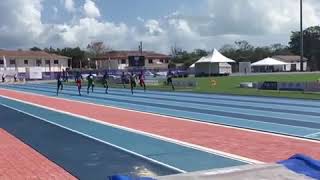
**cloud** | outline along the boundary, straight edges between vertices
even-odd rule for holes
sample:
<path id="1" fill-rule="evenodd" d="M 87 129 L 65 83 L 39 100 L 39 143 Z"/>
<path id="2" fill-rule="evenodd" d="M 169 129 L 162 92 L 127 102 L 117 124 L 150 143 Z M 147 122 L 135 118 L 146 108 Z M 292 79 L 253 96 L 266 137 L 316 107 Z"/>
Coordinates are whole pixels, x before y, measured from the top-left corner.
<path id="1" fill-rule="evenodd" d="M 155 35 L 160 34 L 164 31 L 163 30 L 160 26 L 160 23 L 156 20 L 150 19 L 152 20 L 148 20 L 145 24 L 146 29 L 147 27 L 148 33 L 151 35 Z"/>
<path id="2" fill-rule="evenodd" d="M 180 47 L 187 50 L 192 50 L 196 48 L 202 48 L 208 50 L 221 47 L 223 44 L 232 43 L 237 40 L 247 40 L 255 45 L 266 45 L 274 43 L 288 43 L 290 32 L 299 28 L 299 4 L 294 0 L 270 0 L 266 1 L 256 0 L 245 1 L 223 0 L 207 0 L 203 1 L 201 14 L 194 13 L 190 14 L 182 10 L 178 10 L 172 13 L 159 18 L 146 19 L 138 18 L 139 23 L 131 25 L 121 22 L 115 22 L 103 20 L 99 10 L 96 5 L 99 1 L 86 0 L 83 5 L 83 14 L 76 12 L 73 1 L 63 0 L 67 11 L 74 12 L 72 21 L 61 23 L 44 23 L 42 20 L 42 4 L 43 0 L 12 0 L 8 1 L 0 1 L 0 34 L 0 48 L 28 48 L 34 46 L 46 47 L 50 46 L 62 48 L 68 46 L 79 46 L 85 48 L 87 44 L 93 41 L 103 41 L 114 49 L 137 49 L 139 41 L 143 41 L 145 49 L 163 52 L 170 52 L 170 47 L 176 44 Z M 320 16 L 319 12 L 320 4 L 317 0 L 304 0 L 305 26 L 315 25 L 319 25 Z M 53 12 L 59 12 L 53 6 Z"/>
<path id="3" fill-rule="evenodd" d="M 293 0 L 269 0 L 265 1 L 257 0 L 244 1 L 224 0 L 208 0 L 208 14 L 212 11 L 212 15 L 206 24 L 200 24 L 195 21 L 191 22 L 198 25 L 199 29 L 203 35 L 239 34 L 242 35 L 254 35 L 277 34 L 286 33 L 299 28 L 299 1 Z M 315 8 L 315 2 L 319 7 L 320 3 L 310 0 L 304 0 L 304 14 L 305 25 L 309 26 L 318 24 L 319 17 L 320 17 Z"/>
<path id="4" fill-rule="evenodd" d="M 54 13 L 57 14 L 58 12 L 58 8 L 55 6 L 52 7 Z"/>
<path id="5" fill-rule="evenodd" d="M 94 2 L 91 0 L 86 0 L 86 1 L 83 7 L 85 15 L 86 15 L 86 17 L 92 18 L 96 18 L 101 16 L 99 9 L 97 8 L 95 2 Z"/>
<path id="6" fill-rule="evenodd" d="M 41 12 L 42 8 L 40 0 L 13 0 L 9 1 L 1 1 L 0 4 L 1 15 L 0 18 L 0 43 L 2 47 L 11 46 L 15 46 L 19 47 L 23 46 L 29 42 L 34 43 L 37 36 L 41 34 L 42 30 L 41 17 Z"/>
<path id="7" fill-rule="evenodd" d="M 75 4 L 73 0 L 64 0 L 64 5 L 67 11 L 73 13 L 76 11 Z"/>
<path id="8" fill-rule="evenodd" d="M 135 19 L 137 19 L 137 21 L 144 23 L 146 21 L 141 17 L 139 16 Z"/>

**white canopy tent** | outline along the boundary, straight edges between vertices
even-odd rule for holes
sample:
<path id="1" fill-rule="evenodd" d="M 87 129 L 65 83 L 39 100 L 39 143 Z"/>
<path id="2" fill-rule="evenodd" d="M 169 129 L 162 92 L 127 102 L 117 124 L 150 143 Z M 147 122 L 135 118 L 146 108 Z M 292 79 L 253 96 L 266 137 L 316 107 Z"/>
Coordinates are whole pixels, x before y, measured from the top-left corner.
<path id="1" fill-rule="evenodd" d="M 230 64 L 227 63 L 235 63 L 235 61 L 224 56 L 219 52 L 215 49 L 214 50 L 212 54 L 206 57 L 203 57 L 196 62 L 194 64 L 189 67 L 191 68 L 195 68 L 195 71 L 196 75 L 199 74 L 209 74 L 209 75 L 213 73 L 214 74 L 231 74 L 232 72 L 232 68 Z"/>
<path id="2" fill-rule="evenodd" d="M 235 63 L 235 61 L 222 55 L 222 54 L 215 49 L 214 48 L 213 54 L 209 62 L 214 63 Z"/>
<path id="3" fill-rule="evenodd" d="M 271 58 L 266 58 L 264 59 L 259 61 L 252 64 L 250 65 L 253 66 L 278 66 L 285 65 L 289 64 L 284 62 Z"/>
<path id="4" fill-rule="evenodd" d="M 259 61 L 252 64 L 251 65 L 255 70 L 256 71 L 285 71 L 285 67 L 289 64 L 272 58 L 269 57 Z"/>
<path id="5" fill-rule="evenodd" d="M 198 63 L 202 62 L 207 61 L 207 58 L 209 57 L 201 57 L 201 58 L 189 67 L 190 68 L 195 68 L 195 64 Z"/>

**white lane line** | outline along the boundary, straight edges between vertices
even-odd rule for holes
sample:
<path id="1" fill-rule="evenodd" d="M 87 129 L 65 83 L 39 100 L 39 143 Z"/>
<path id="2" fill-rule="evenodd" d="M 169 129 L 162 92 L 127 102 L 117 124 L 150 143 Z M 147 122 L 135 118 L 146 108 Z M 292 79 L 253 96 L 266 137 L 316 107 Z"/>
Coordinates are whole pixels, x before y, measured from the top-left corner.
<path id="1" fill-rule="evenodd" d="M 301 117 L 296 119 L 296 115 L 292 114 L 293 113 L 279 112 L 273 112 L 265 110 L 251 110 L 255 113 L 252 113 L 244 112 L 248 110 L 244 108 L 234 107 L 228 110 L 222 109 L 218 109 L 217 111 L 225 113 L 230 113 L 230 110 L 233 111 L 231 110 L 237 111 L 238 114 L 254 116 L 259 116 L 267 118 L 278 118 L 290 121 L 290 122 L 295 121 L 293 122 L 300 121 L 301 123 Z M 208 110 L 212 110 L 212 108 L 219 107 L 221 107 L 217 105 L 212 105 L 208 106 L 205 106 L 199 109 Z M 303 128 L 309 130 L 315 130 L 314 128 L 297 126 L 294 125 L 280 124 L 285 126 Z M 304 118 L 315 118 L 319 116 L 313 115 L 309 115 L 303 114 Z M 263 122 L 256 120 L 249 120 L 262 123 L 266 123 L 270 124 L 279 125 L 278 123 L 272 122 Z M 164 101 L 166 100 L 156 100 L 159 101 L 155 103 L 162 105 L 166 105 Z M 145 102 L 141 99 L 131 99 L 129 100 L 140 102 Z M 201 104 L 201 102 L 197 103 L 195 102 L 191 102 L 193 103 L 187 103 L 191 105 Z M 31 88 L 35 90 L 37 90 L 39 87 L 32 86 Z M 182 104 L 184 102 L 179 102 L 174 106 L 182 106 L 178 104 Z M 317 123 L 317 122 L 310 120 L 312 121 L 305 121 L 303 122 Z M 221 117 L 225 117 L 227 116 L 219 115 L 214 115 L 217 116 Z M 67 89 L 67 91 L 71 92 L 71 89 Z M 94 96 L 98 98 L 102 96 L 100 95 L 98 96 Z M 44 89 L 46 87 L 44 86 L 40 88 Z M 266 114 L 271 113 L 272 113 L 271 116 Z M 142 96 L 136 96 L 139 97 L 144 97 Z M 291 116 L 292 117 L 288 117 L 287 115 Z M 89 98 L 83 97 L 84 98 L 88 99 Z M 52 93 L 54 93 L 53 90 Z M 241 118 L 236 118 L 239 119 Z"/>
<path id="2" fill-rule="evenodd" d="M 144 159 L 149 161 L 160 165 L 177 171 L 182 173 L 186 173 L 186 171 L 180 169 L 175 167 L 161 162 L 145 156 L 132 151 L 105 141 L 92 136 L 81 132 L 64 126 L 50 121 L 41 117 L 37 116 L 10 106 L 2 103 L 0 103 L 0 105 L 1 105 L 10 109 L 20 112 L 29 116 L 33 117 L 51 124 L 67 130 L 78 134 L 83 136 L 105 144 L 111 146 L 115 148 L 126 152 L 133 155 Z"/>
<path id="3" fill-rule="evenodd" d="M 309 137 L 310 138 L 319 136 L 320 138 L 320 132 L 316 133 L 315 133 L 307 135 L 304 137 Z"/>
<path id="4" fill-rule="evenodd" d="M 25 92 L 16 90 L 8 89 L 3 89 L 7 91 L 12 91 L 17 93 L 21 93 L 33 95 L 38 96 L 55 99 L 67 101 L 71 102 L 75 102 L 83 104 L 91 105 L 95 106 L 111 108 L 112 109 L 116 109 L 124 111 L 133 112 L 143 114 L 151 115 L 161 117 L 169 118 L 182 121 L 186 121 L 195 123 L 199 124 L 203 124 L 211 126 L 228 128 L 229 129 L 233 129 L 260 134 L 262 134 L 279 137 L 297 140 L 306 141 L 316 143 L 320 143 L 320 141 L 316 140 L 308 139 L 300 137 L 296 137 L 287 135 L 273 133 L 255 130 L 231 126 L 219 124 L 206 122 L 184 118 L 182 118 L 171 116 L 159 114 L 134 110 L 122 108 L 114 106 L 98 104 L 71 99 L 66 99 L 58 97 L 49 96 L 40 94 L 37 94 L 29 92 Z"/>
<path id="5" fill-rule="evenodd" d="M 164 141 L 176 144 L 208 153 L 234 160 L 239 161 L 246 163 L 253 164 L 260 164 L 264 162 L 236 155 L 224 152 L 193 144 L 166 137 L 134 129 L 122 126 L 109 123 L 103 121 L 72 113 L 52 108 L 29 102 L 6 96 L 0 95 L 0 97 L 1 97 L 15 101 L 21 102 L 23 103 L 42 108 L 61 113 L 80 118 L 97 123 L 124 130 L 126 131 L 135 133 L 150 137 Z"/>

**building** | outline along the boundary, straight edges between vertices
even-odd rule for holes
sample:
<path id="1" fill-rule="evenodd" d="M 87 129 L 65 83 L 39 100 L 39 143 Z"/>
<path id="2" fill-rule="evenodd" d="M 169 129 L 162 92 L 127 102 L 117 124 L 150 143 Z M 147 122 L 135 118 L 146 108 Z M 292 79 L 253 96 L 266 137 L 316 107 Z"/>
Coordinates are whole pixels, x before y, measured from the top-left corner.
<path id="1" fill-rule="evenodd" d="M 168 69 L 168 66 L 171 60 L 171 56 L 159 53 L 158 53 L 147 51 L 139 52 L 141 51 L 110 51 L 101 56 L 94 59 L 96 62 L 97 68 L 100 69 L 121 70 L 125 70 L 131 67 L 132 67 L 132 59 L 138 58 L 143 63 L 139 63 L 139 67 L 140 66 L 147 69 Z"/>
<path id="2" fill-rule="evenodd" d="M 287 66 L 286 64 L 285 71 L 300 71 L 300 56 L 290 55 L 280 55 L 278 56 L 273 56 L 272 58 L 283 62 L 285 63 L 289 63 L 288 64 Z M 306 58 L 304 58 L 303 63 L 303 71 L 306 71 L 308 66 L 307 65 L 308 59 Z"/>
<path id="3" fill-rule="evenodd" d="M 31 68 L 36 68 L 40 71 L 44 73 L 59 72 L 68 68 L 68 63 L 69 57 L 62 56 L 54 54 L 50 54 L 43 51 L 21 51 L 23 50 L 14 51 L 0 50 L 0 71 L 13 71 L 21 73 L 25 73 Z"/>

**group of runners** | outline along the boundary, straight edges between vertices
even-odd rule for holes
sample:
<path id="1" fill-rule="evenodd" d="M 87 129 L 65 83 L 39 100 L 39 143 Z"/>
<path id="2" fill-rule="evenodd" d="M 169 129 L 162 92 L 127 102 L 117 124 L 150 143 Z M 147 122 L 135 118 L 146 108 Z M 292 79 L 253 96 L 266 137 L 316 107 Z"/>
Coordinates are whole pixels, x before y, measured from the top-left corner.
<path id="1" fill-rule="evenodd" d="M 6 74 L 3 73 L 1 77 L 1 82 L 4 83 L 6 82 L 6 76 L 7 78 Z M 18 82 L 18 74 L 17 73 L 13 76 L 14 82 Z"/>
<path id="2" fill-rule="evenodd" d="M 130 73 L 127 75 L 123 72 L 121 76 L 121 81 L 124 88 L 126 88 L 126 84 L 130 83 L 129 84 L 132 95 L 134 92 L 134 88 L 137 86 L 136 81 L 137 80 L 139 81 L 139 85 L 146 91 L 145 75 L 144 74 L 142 70 L 138 75 L 138 77 L 134 72 Z M 87 90 L 87 94 L 90 94 L 90 89 L 92 93 L 94 92 L 95 82 L 95 76 L 90 72 L 86 79 L 88 83 Z M 75 77 L 75 82 L 78 90 L 79 96 L 83 95 L 81 93 L 83 77 L 80 72 L 78 72 Z M 57 79 L 57 97 L 59 94 L 59 92 L 63 90 L 63 82 L 67 80 L 60 75 L 62 74 L 58 74 Z M 109 85 L 108 80 L 109 78 L 108 73 L 105 73 L 102 80 L 102 83 L 105 89 L 105 93 L 108 94 Z M 171 85 L 173 91 L 174 90 L 175 90 L 172 80 L 173 76 L 173 74 L 170 70 L 167 75 L 167 85 Z"/>

